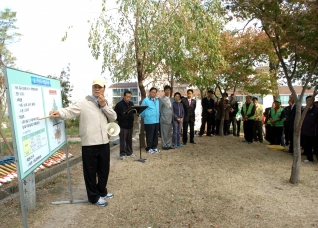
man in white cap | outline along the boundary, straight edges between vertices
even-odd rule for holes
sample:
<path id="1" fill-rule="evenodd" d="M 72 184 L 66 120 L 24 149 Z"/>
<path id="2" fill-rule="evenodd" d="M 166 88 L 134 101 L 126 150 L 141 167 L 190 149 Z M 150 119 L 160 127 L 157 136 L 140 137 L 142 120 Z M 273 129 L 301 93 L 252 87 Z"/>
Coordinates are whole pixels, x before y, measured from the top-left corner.
<path id="1" fill-rule="evenodd" d="M 51 111 L 50 115 L 55 118 L 66 119 L 71 119 L 79 116 L 79 133 L 81 138 L 82 148 L 83 173 L 89 202 L 98 206 L 105 206 L 108 204 L 104 198 L 112 198 L 113 194 L 107 192 L 107 188 L 106 187 L 109 173 L 110 153 L 109 141 L 106 127 L 107 123 L 115 121 L 117 117 L 116 113 L 112 108 L 108 106 L 107 102 L 104 96 L 105 88 L 105 81 L 102 79 L 94 79 L 92 85 L 92 95 L 88 96 L 69 107 Z M 97 175 L 98 182 L 96 179 Z"/>

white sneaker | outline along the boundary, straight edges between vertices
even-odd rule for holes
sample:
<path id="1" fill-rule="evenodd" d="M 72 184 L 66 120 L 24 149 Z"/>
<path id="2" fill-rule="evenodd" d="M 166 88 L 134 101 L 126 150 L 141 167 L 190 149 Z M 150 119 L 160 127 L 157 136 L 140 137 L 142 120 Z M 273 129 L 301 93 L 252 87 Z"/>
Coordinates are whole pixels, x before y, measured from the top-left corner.
<path id="1" fill-rule="evenodd" d="M 113 198 L 114 196 L 114 194 L 110 193 L 106 193 L 108 194 L 104 197 L 107 198 Z"/>
<path id="2" fill-rule="evenodd" d="M 120 160 L 124 160 L 126 157 L 127 156 L 120 156 Z"/>
<path id="3" fill-rule="evenodd" d="M 132 154 L 129 156 L 126 157 L 134 158 L 137 156 L 134 154 Z"/>
<path id="4" fill-rule="evenodd" d="M 160 150 L 156 148 L 157 149 L 153 149 L 154 153 L 160 153 Z"/>
<path id="5" fill-rule="evenodd" d="M 151 149 L 150 149 L 146 152 L 149 154 L 153 154 L 155 151 Z"/>
<path id="6" fill-rule="evenodd" d="M 94 204 L 101 207 L 103 207 L 108 205 L 108 204 L 103 197 L 98 198 L 100 199 Z"/>
<path id="7" fill-rule="evenodd" d="M 308 160 L 304 160 L 305 163 L 313 163 L 313 161 Z"/>

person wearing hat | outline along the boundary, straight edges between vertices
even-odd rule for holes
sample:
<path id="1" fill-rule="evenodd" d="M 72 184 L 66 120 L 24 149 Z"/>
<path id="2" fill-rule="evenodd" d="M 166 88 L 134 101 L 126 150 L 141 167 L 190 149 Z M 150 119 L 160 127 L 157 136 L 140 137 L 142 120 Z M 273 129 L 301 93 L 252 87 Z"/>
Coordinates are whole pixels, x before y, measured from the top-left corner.
<path id="1" fill-rule="evenodd" d="M 105 81 L 102 79 L 94 79 L 92 85 L 92 94 L 88 96 L 69 107 L 51 111 L 50 114 L 53 118 L 67 119 L 71 119 L 79 116 L 79 134 L 81 138 L 82 148 L 83 171 L 87 194 L 89 202 L 98 206 L 107 206 L 106 198 L 112 198 L 114 194 L 108 193 L 106 186 L 108 180 L 110 160 L 110 150 L 108 134 L 106 127 L 107 123 L 115 121 L 117 117 L 116 112 L 108 105 L 104 96 L 105 88 Z"/>
<path id="2" fill-rule="evenodd" d="M 241 112 L 244 130 L 244 138 L 245 138 L 244 142 L 246 142 L 250 145 L 253 141 L 253 133 L 254 117 L 256 108 L 252 102 L 251 101 L 251 96 L 249 95 L 247 96 L 246 97 L 246 101 L 243 105 Z"/>
<path id="3" fill-rule="evenodd" d="M 258 103 L 258 99 L 257 97 L 253 97 L 253 103 L 256 108 L 255 111 L 254 120 L 253 131 L 253 135 L 254 141 L 259 141 L 261 144 L 263 141 L 263 137 L 262 122 L 263 110 L 263 106 Z"/>
<path id="4" fill-rule="evenodd" d="M 270 115 L 270 119 L 269 117 L 268 123 L 271 127 L 271 131 L 272 131 L 271 135 L 271 139 L 270 141 L 271 145 L 280 145 L 282 137 L 284 124 L 285 116 L 284 110 L 281 106 L 281 101 L 279 98 L 275 98 L 274 103 L 275 103 L 275 107 L 273 108 L 271 108 Z"/>

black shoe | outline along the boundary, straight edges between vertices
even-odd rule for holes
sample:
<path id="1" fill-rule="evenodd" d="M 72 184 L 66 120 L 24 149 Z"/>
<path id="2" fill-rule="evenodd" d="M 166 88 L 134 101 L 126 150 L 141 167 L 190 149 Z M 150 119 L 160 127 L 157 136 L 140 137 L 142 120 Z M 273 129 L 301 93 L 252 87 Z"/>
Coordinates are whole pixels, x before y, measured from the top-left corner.
<path id="1" fill-rule="evenodd" d="M 197 144 L 193 141 L 189 143 L 195 144 Z"/>
<path id="2" fill-rule="evenodd" d="M 167 148 L 171 149 L 176 149 L 174 147 L 170 146 L 170 147 Z"/>
<path id="3" fill-rule="evenodd" d="M 258 141 L 261 143 L 263 143 L 263 141 Z"/>
<path id="4" fill-rule="evenodd" d="M 199 137 L 202 137 L 202 135 L 199 135 Z"/>
<path id="5" fill-rule="evenodd" d="M 165 150 L 169 150 L 169 147 L 164 147 L 161 149 Z"/>

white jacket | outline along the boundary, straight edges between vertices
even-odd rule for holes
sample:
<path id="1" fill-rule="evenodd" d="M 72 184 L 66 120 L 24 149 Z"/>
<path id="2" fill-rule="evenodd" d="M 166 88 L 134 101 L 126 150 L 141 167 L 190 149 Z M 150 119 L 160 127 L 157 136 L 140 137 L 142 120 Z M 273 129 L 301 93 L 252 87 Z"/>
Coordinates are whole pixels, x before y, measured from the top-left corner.
<path id="1" fill-rule="evenodd" d="M 104 108 L 99 108 L 97 104 L 90 95 L 85 98 L 79 101 L 75 104 L 69 107 L 58 110 L 62 119 L 71 119 L 79 116 L 79 132 L 81 140 L 82 146 L 90 146 L 94 145 L 107 144 L 109 141 L 107 132 L 106 127 L 107 123 L 112 122 L 116 120 L 117 116 L 116 112 L 110 107 L 106 105 Z"/>

